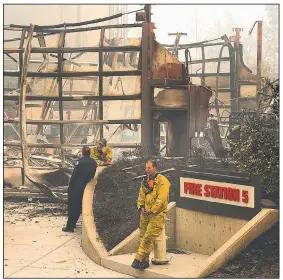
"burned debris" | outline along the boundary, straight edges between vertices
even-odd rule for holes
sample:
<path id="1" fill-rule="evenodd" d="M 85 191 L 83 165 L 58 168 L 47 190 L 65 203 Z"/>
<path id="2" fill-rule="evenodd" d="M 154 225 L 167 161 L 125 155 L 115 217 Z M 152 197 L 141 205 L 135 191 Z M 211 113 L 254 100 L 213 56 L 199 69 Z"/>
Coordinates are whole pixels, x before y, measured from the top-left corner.
<path id="1" fill-rule="evenodd" d="M 236 27 L 234 36 L 223 35 L 218 38 L 187 44 L 180 44 L 180 37 L 188 33 L 168 33 L 176 37 L 174 44 L 162 44 L 156 40 L 154 31 L 155 27 L 151 20 L 151 4 L 130 13 L 136 13 L 136 23 L 111 24 L 107 25 L 106 21 L 126 16 L 126 12 L 85 22 L 67 23 L 56 25 L 40 26 L 33 23 L 29 26 L 12 24 L 4 27 L 5 31 L 20 33 L 21 37 L 4 40 L 4 52 L 6 59 L 4 73 L 4 163 L 5 167 L 4 190 L 5 200 L 27 201 L 39 208 L 40 202 L 53 202 L 62 207 L 62 212 L 51 207 L 46 210 L 55 213 L 66 213 L 67 185 L 76 160 L 80 158 L 81 147 L 85 145 L 92 146 L 101 138 L 105 138 L 114 151 L 115 164 L 107 168 L 99 175 L 94 197 L 93 212 L 98 233 L 107 250 L 112 249 L 138 227 L 138 214 L 136 210 L 136 201 L 140 181 L 144 176 L 144 164 L 147 157 L 154 156 L 157 160 L 160 173 L 165 174 L 171 183 L 170 200 L 174 202 L 178 184 L 174 166 L 197 166 L 202 168 L 227 169 L 234 171 L 238 167 L 231 155 L 230 139 L 239 139 L 243 122 L 247 117 L 264 118 L 277 125 L 278 120 L 279 86 L 278 80 L 271 82 L 261 76 L 262 50 L 262 22 L 258 21 L 257 54 L 257 73 L 253 74 L 243 61 L 243 45 L 240 40 L 242 30 Z M 92 38 L 89 46 L 77 45 L 72 34 Z M 170 248 L 172 253 L 190 254 L 176 248 Z M 29 217 L 45 212 L 34 208 Z M 129 28 L 136 31 L 132 37 L 128 37 L 127 32 Z M 274 129 L 266 121 L 266 131 Z M 192 57 L 194 50 L 201 57 Z M 214 57 L 207 56 L 211 49 Z"/>

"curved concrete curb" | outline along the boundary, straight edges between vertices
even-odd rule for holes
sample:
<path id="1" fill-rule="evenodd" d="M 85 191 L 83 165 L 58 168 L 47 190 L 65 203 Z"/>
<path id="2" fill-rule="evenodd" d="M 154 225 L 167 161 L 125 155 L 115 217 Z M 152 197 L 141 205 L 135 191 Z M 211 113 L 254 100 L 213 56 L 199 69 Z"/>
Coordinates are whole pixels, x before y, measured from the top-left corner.
<path id="1" fill-rule="evenodd" d="M 95 176 L 87 185 L 84 191 L 82 206 L 82 248 L 86 255 L 97 264 L 101 265 L 101 259 L 107 255 L 109 255 L 104 245 L 100 239 L 97 233 L 96 228 L 94 221 L 93 210 L 93 201 L 94 191 L 98 176 L 102 171 L 105 167 L 98 167 Z"/>
<path id="2" fill-rule="evenodd" d="M 87 185 L 84 192 L 82 206 L 82 248 L 86 255 L 97 264 L 102 265 L 101 261 L 105 256 L 112 255 L 122 254 L 136 251 L 138 247 L 139 241 L 139 229 L 137 229 L 133 232 L 110 251 L 108 252 L 100 239 L 98 234 L 96 230 L 93 213 L 93 201 L 95 186 L 99 175 L 105 167 L 98 167 L 95 176 Z M 174 238 L 176 207 L 176 202 L 171 202 L 168 206 L 168 220 L 166 223 L 166 234 L 170 237 L 169 242 L 174 244 Z"/>

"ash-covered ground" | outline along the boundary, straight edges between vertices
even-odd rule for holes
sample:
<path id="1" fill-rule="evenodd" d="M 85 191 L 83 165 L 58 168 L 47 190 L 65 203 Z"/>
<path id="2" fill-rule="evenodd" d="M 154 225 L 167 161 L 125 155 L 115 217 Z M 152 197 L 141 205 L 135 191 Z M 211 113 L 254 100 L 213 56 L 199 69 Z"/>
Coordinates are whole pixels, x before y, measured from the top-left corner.
<path id="1" fill-rule="evenodd" d="M 67 204 L 49 203 L 42 203 L 38 201 L 34 202 L 20 202 L 8 201 L 4 201 L 4 221 L 13 224 L 17 223 L 19 221 L 32 221 L 39 217 L 62 216 L 67 216 Z"/>

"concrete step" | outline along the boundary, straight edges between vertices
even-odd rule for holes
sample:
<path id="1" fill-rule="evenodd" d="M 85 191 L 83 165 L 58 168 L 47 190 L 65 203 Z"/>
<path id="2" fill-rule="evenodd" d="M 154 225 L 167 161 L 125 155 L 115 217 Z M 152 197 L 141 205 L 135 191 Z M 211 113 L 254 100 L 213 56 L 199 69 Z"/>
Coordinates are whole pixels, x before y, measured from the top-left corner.
<path id="1" fill-rule="evenodd" d="M 125 274 L 139 278 L 196 278 L 200 270 L 205 267 L 206 260 L 210 256 L 195 253 L 187 254 L 178 254 L 168 253 L 167 256 L 170 261 L 165 265 L 156 265 L 150 264 L 149 268 L 143 271 L 134 269 L 131 266 L 135 256 L 135 252 L 131 254 L 127 254 L 114 256 L 107 256 L 102 258 L 101 265 L 112 270 Z M 154 256 L 151 254 L 150 259 Z"/>

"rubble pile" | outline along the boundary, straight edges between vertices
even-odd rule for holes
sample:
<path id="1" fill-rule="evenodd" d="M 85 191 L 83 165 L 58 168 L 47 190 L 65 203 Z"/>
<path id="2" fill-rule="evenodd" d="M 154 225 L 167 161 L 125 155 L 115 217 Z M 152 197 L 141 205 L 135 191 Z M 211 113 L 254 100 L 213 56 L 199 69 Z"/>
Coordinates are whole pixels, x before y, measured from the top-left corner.
<path id="1" fill-rule="evenodd" d="M 69 182 L 69 174 L 64 171 L 66 170 L 60 169 L 54 169 L 52 170 L 32 170 L 32 173 L 37 180 L 41 183 L 45 181 L 49 183 L 50 185 L 55 187 L 55 188 L 59 186 L 68 186 Z M 6 168 L 4 172 L 4 187 L 10 187 L 17 188 L 17 187 L 21 186 L 21 170 L 18 168 Z M 35 185 L 28 180 L 26 180 L 26 182 L 25 186 L 33 186 Z"/>
<path id="2" fill-rule="evenodd" d="M 55 203 L 42 203 L 38 201 L 32 202 L 20 202 L 4 201 L 4 205 L 5 221 L 8 220 L 12 223 L 16 223 L 18 221 L 32 220 L 32 219 L 45 216 L 48 217 L 63 216 L 67 216 L 67 205 L 63 204 Z"/>

